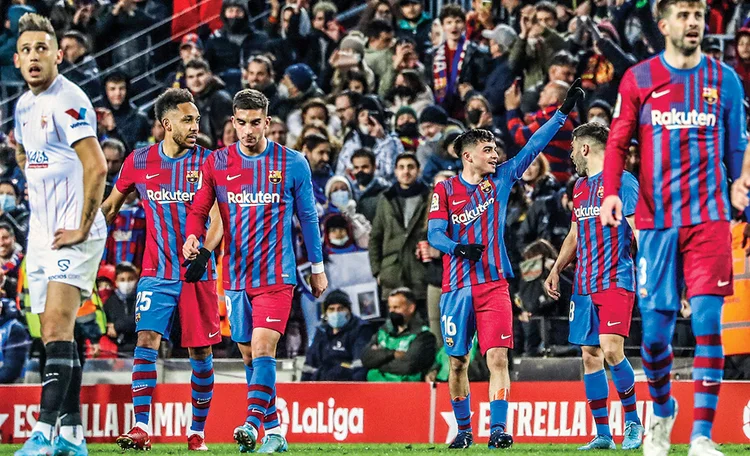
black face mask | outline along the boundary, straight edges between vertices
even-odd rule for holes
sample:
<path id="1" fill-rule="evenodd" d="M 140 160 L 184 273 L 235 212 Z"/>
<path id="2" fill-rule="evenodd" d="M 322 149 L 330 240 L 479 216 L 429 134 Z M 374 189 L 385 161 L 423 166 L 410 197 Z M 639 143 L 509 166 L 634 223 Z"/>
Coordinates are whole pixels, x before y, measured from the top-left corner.
<path id="1" fill-rule="evenodd" d="M 414 91 L 410 87 L 406 86 L 397 86 L 393 88 L 394 94 L 394 95 L 407 98 L 411 98 L 415 96 L 416 95 Z"/>
<path id="2" fill-rule="evenodd" d="M 397 132 L 400 136 L 414 138 L 419 136 L 418 126 L 416 122 L 410 122 L 402 125 L 398 128 Z"/>
<path id="3" fill-rule="evenodd" d="M 240 32 L 244 30 L 248 23 L 247 18 L 228 18 L 230 19 L 225 19 L 225 23 L 230 31 L 235 33 Z"/>
<path id="4" fill-rule="evenodd" d="M 389 313 L 389 318 L 394 328 L 397 328 L 405 325 L 405 318 L 403 314 L 392 312 Z"/>
<path id="5" fill-rule="evenodd" d="M 473 125 L 477 125 L 479 122 L 481 117 L 484 112 L 483 110 L 479 109 L 475 109 L 467 111 L 467 117 L 466 117 L 469 123 Z"/>
<path id="6" fill-rule="evenodd" d="M 361 172 L 356 173 L 354 177 L 355 177 L 356 181 L 360 186 L 365 187 L 373 180 L 374 176 L 374 174 L 370 174 L 364 171 L 359 171 Z"/>

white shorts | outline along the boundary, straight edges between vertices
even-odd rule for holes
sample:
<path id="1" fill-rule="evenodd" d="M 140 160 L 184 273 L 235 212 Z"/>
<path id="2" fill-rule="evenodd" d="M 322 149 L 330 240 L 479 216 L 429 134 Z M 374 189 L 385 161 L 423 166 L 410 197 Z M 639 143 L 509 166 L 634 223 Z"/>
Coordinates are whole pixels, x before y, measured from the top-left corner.
<path id="1" fill-rule="evenodd" d="M 52 281 L 63 283 L 79 288 L 84 299 L 89 297 L 95 284 L 96 275 L 103 255 L 106 239 L 90 239 L 76 245 L 54 250 L 50 247 L 35 245 L 30 241 L 26 261 L 26 265 L 28 285 L 32 313 L 42 313 L 45 309 L 48 283 Z"/>

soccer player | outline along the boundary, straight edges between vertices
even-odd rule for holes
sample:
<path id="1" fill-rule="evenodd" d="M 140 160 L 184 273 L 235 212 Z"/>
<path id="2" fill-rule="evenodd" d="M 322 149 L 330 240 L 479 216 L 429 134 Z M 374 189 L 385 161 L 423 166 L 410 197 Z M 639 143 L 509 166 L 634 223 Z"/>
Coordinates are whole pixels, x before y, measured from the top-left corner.
<path id="1" fill-rule="evenodd" d="M 200 180 L 200 168 L 211 152 L 196 144 L 201 116 L 188 89 L 167 89 L 155 102 L 155 114 L 165 129 L 164 141 L 133 151 L 125 161 L 112 192 L 101 207 L 108 223 L 112 223 L 130 192 L 137 190 L 143 202 L 146 215 L 146 245 L 141 278 L 138 284 L 135 316 L 138 336 L 131 384 L 136 424 L 132 429 L 115 440 L 122 449 L 148 450 L 151 446 L 148 430 L 152 397 L 156 382 L 156 361 L 161 340 L 168 340 L 175 310 L 179 309 L 182 345 L 188 347 L 192 372 L 192 419 L 188 437 L 188 450 L 207 450 L 204 441 L 204 429 L 212 397 L 214 383 L 212 345 L 221 341 L 214 269 L 210 261 L 211 253 L 221 241 L 222 229 L 217 207 L 199 257 L 186 268 L 181 248 L 185 238 L 185 221 Z"/>
<path id="2" fill-rule="evenodd" d="M 506 277 L 512 277 L 512 271 L 503 242 L 507 199 L 513 185 L 561 127 L 578 99 L 584 96 L 578 79 L 569 90 L 566 99 L 556 114 L 532 136 L 526 146 L 512 159 L 499 165 L 495 138 L 490 131 L 479 129 L 468 130 L 454 141 L 454 148 L 464 164 L 461 174 L 436 185 L 430 207 L 428 237 L 430 244 L 444 253 L 443 294 L 440 301 L 442 336 L 450 361 L 449 386 L 453 409 L 459 432 L 449 448 L 467 448 L 473 444 L 468 373 L 468 355 L 476 330 L 482 355 L 486 354 L 490 375 L 490 417 L 491 433 L 488 448 L 510 448 L 513 442 L 512 436 L 505 431 L 510 383 L 507 352 L 513 346 L 512 310 Z"/>
<path id="3" fill-rule="evenodd" d="M 15 113 L 15 137 L 18 144 L 16 159 L 26 176 L 30 209 L 27 273 L 32 312 L 40 314 L 42 339 L 45 344 L 47 361 L 43 372 L 41 401 L 39 417 L 30 437 L 15 455 L 88 454 L 81 423 L 80 396 L 82 373 L 73 333 L 76 313 L 83 299 L 91 293 L 107 234 L 105 220 L 99 210 L 105 186 L 106 162 L 96 136 L 96 115 L 90 101 L 80 88 L 57 72 L 64 53 L 59 49 L 55 31 L 48 19 L 39 15 L 28 13 L 19 20 L 19 33 L 14 60 L 30 90 L 19 99 Z M 59 416 L 61 426 L 53 443 L 53 432 Z"/>
<path id="4" fill-rule="evenodd" d="M 732 294 L 732 269 L 726 165 L 731 177 L 738 178 L 747 142 L 742 85 L 737 75 L 729 66 L 702 54 L 700 46 L 705 26 L 705 0 L 662 0 L 657 3 L 658 26 L 666 41 L 665 52 L 628 69 L 622 79 L 605 156 L 604 175 L 604 197 L 600 216 L 605 226 L 616 226 L 622 222 L 621 177 L 631 139 L 636 136 L 640 144 L 640 193 L 635 215 L 639 236 L 637 287 L 643 323 L 642 357 L 652 399 L 654 416 L 644 439 L 644 455 L 667 455 L 670 445 L 670 436 L 677 412 L 677 404 L 671 395 L 670 378 L 673 356 L 671 342 L 680 305 L 683 279 L 692 309 L 692 326 L 696 341 L 693 374 L 695 392 L 692 430 L 689 456 L 717 456 L 722 454 L 710 438 L 723 371 L 723 356 L 720 333 L 720 315 L 724 296 Z"/>
<path id="5" fill-rule="evenodd" d="M 223 283 L 232 338 L 239 346 L 245 366 L 248 389 L 246 422 L 234 430 L 234 437 L 242 452 L 252 451 L 256 444 L 261 423 L 275 410 L 276 346 L 285 329 L 290 314 L 296 273 L 292 234 L 292 216 L 296 212 L 312 267 L 311 285 L 314 296 L 319 297 L 327 288 L 327 279 L 324 272 L 321 240 L 309 165 L 302 154 L 268 140 L 265 135 L 270 125 L 267 98 L 259 91 L 248 89 L 236 93 L 233 103 L 233 122 L 240 141 L 212 153 L 202 168 L 202 181 L 187 221 L 187 238 L 183 252 L 188 259 L 199 254 L 200 240 L 210 208 L 217 200 L 224 229 Z M 276 422 L 269 430 L 267 426 L 263 444 L 257 452 L 286 451 L 287 444 Z"/>
<path id="6" fill-rule="evenodd" d="M 571 228 L 561 247 L 560 253 L 545 282 L 545 292 L 554 299 L 559 299 L 559 273 L 577 257 L 574 282 L 574 295 L 570 307 L 570 342 L 582 346 L 586 397 L 596 423 L 597 435 L 579 450 L 615 449 L 608 421 L 607 402 L 609 387 L 604 365 L 606 359 L 625 412 L 625 429 L 622 448 L 626 450 L 640 448 L 643 436 L 643 427 L 636 411 L 635 380 L 634 372 L 624 353 L 624 340 L 629 334 L 634 299 L 635 279 L 631 247 L 634 236 L 634 216 L 638 195 L 638 182 L 631 173 L 623 173 L 620 193 L 624 206 L 623 212 L 628 222 L 617 227 L 602 227 L 599 217 L 599 210 L 603 193 L 602 175 L 604 155 L 609 129 L 598 123 L 586 123 L 573 130 L 571 158 L 580 177 L 575 184 L 573 198 L 573 211 Z"/>

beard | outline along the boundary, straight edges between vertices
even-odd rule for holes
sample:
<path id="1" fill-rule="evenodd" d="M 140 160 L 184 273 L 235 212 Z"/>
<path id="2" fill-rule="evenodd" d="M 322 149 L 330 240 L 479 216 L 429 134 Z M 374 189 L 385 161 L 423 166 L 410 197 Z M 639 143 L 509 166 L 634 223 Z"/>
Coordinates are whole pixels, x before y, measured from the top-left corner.
<path id="1" fill-rule="evenodd" d="M 681 54 L 687 57 L 691 56 L 700 51 L 700 46 L 702 41 L 702 37 L 694 44 L 690 44 L 686 43 L 687 37 L 684 33 L 680 38 L 670 38 L 670 41 L 674 48 L 678 50 Z"/>

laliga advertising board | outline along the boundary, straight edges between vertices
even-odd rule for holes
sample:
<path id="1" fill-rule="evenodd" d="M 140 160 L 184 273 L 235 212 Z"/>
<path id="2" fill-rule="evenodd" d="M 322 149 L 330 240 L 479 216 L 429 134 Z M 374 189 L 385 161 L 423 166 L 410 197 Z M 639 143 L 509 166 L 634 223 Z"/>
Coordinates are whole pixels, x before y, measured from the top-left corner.
<path id="1" fill-rule="evenodd" d="M 277 404 L 283 431 L 290 443 L 350 442 L 355 443 L 444 443 L 452 440 L 456 432 L 456 424 L 451 410 L 447 384 L 420 383 L 279 383 Z M 582 382 L 516 382 L 513 386 L 508 415 L 508 427 L 517 443 L 584 443 L 594 435 L 594 424 L 586 404 Z M 130 387 L 126 385 L 97 385 L 83 387 L 82 413 L 87 439 L 92 442 L 110 442 L 133 425 L 133 411 Z M 190 388 L 188 384 L 159 384 L 155 390 L 152 417 L 154 443 L 184 442 L 191 415 Z M 750 382 L 725 382 L 722 388 L 714 429 L 714 440 L 724 443 L 750 443 Z M 39 386 L 0 386 L 0 395 L 7 399 L 0 403 L 0 428 L 3 443 L 20 443 L 29 437 L 38 415 Z M 207 442 L 232 442 L 232 436 L 226 425 L 243 423 L 245 416 L 246 385 L 217 383 L 206 429 Z M 680 404 L 680 411 L 672 436 L 673 443 L 688 443 L 692 420 L 693 382 L 673 382 L 673 393 Z M 489 403 L 477 399 L 482 394 L 474 394 L 472 406 L 472 423 L 477 442 L 486 442 L 489 435 Z M 610 388 L 610 424 L 616 441 L 621 437 L 624 424 L 623 413 L 614 388 Z M 639 413 L 647 426 L 651 417 L 647 383 L 636 383 Z M 471 388 L 476 392 L 487 391 L 487 383 L 474 383 Z"/>

